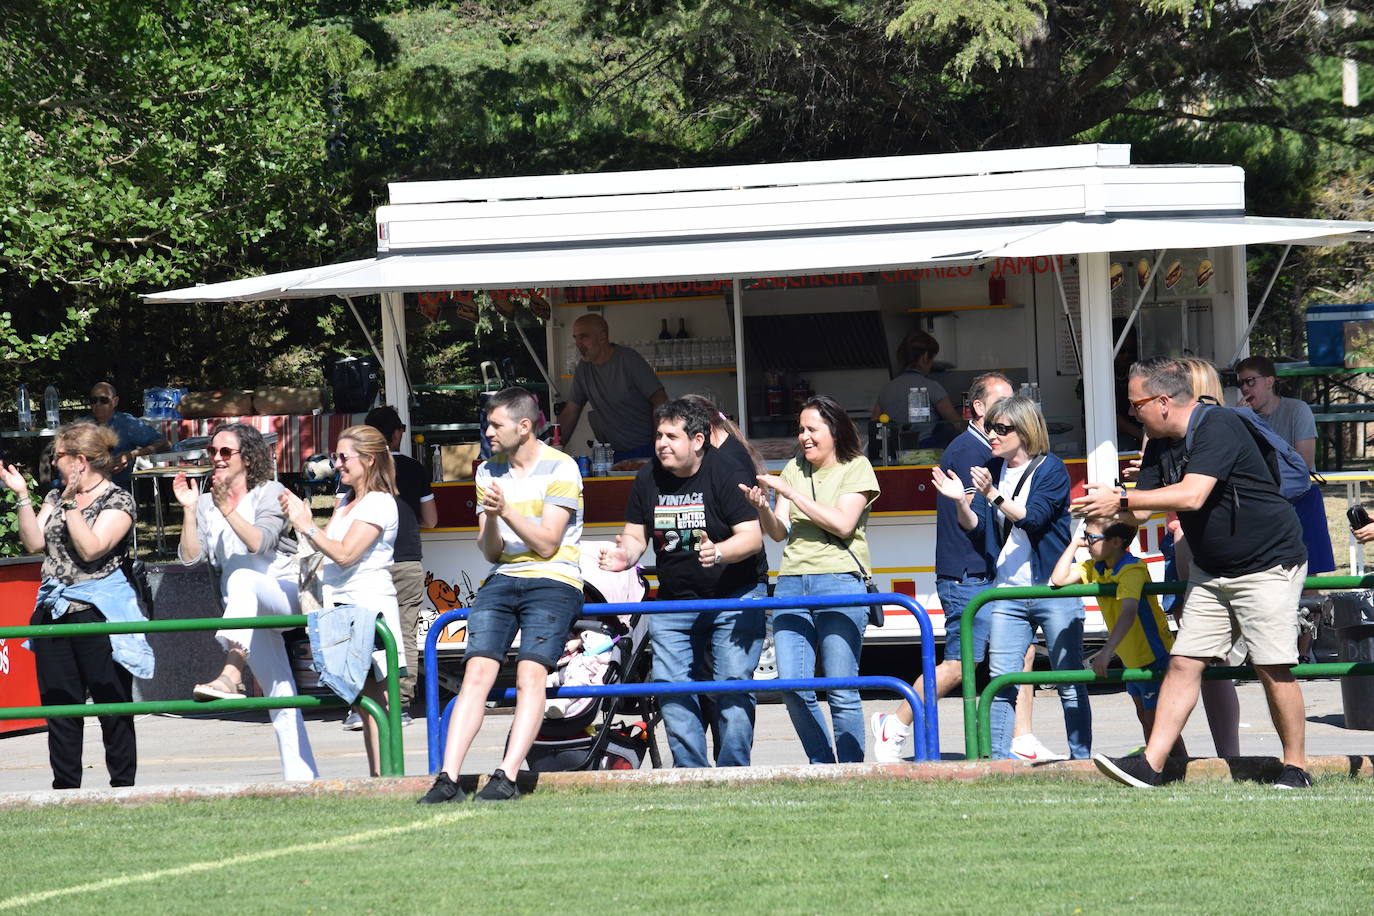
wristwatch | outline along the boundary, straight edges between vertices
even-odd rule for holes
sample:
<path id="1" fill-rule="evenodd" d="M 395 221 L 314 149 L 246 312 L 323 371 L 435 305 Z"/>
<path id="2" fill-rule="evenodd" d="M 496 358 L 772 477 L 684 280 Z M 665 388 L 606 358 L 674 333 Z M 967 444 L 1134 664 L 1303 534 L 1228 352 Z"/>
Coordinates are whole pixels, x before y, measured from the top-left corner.
<path id="1" fill-rule="evenodd" d="M 78 508 L 78 504 L 74 498 L 72 499 L 68 499 L 60 500 L 59 505 L 60 509 L 64 511 L 74 510 Z"/>
<path id="2" fill-rule="evenodd" d="M 305 538 L 312 538 L 320 533 L 318 526 L 313 525 L 304 532 Z"/>
<path id="3" fill-rule="evenodd" d="M 995 507 L 1000 507 L 1005 500 L 1005 497 L 999 492 L 995 499 L 992 500 L 992 505 Z"/>
<path id="4" fill-rule="evenodd" d="M 1129 494 L 1123 493 L 1120 498 L 1119 503 L 1119 511 L 1124 512 L 1129 511 Z"/>

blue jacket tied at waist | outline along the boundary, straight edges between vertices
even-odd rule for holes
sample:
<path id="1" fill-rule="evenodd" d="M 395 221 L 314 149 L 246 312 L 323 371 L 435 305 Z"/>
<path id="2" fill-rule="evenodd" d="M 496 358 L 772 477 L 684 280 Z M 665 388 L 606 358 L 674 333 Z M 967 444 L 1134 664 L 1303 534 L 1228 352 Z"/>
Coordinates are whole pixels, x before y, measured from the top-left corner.
<path id="1" fill-rule="evenodd" d="M 312 666 L 320 675 L 320 680 L 337 695 L 350 703 L 354 702 L 360 693 L 370 670 L 375 643 L 377 612 L 361 607 L 344 605 L 325 608 L 307 615 L 307 627 L 313 656 Z"/>
<path id="2" fill-rule="evenodd" d="M 80 581 L 69 585 L 52 578 L 43 581 L 38 589 L 36 607 L 49 610 L 51 618 L 56 621 L 67 613 L 73 600 L 87 603 L 97 608 L 109 623 L 144 622 L 135 592 L 122 571 L 116 569 L 105 577 Z M 143 633 L 109 635 L 114 660 L 138 678 L 147 679 L 153 677 L 155 661 L 152 649 Z"/>

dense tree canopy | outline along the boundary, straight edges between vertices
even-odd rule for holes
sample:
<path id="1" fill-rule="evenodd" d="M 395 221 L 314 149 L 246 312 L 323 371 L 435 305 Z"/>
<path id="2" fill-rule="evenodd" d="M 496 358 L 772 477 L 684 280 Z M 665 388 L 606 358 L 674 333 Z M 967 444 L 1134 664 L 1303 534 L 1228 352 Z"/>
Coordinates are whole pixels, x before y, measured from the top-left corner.
<path id="1" fill-rule="evenodd" d="M 334 261 L 369 252 L 371 217 L 388 181 L 1000 148 L 1100 139 L 1135 142 L 1138 161 L 1234 161 L 1247 166 L 1254 212 L 1305 215 L 1363 212 L 1370 169 L 1365 105 L 1350 110 L 1339 105 L 1339 60 L 1367 60 L 1371 19 L 1365 2 L 1142 0 L 906 0 L 750 0 L 468 0 L 456 4 L 396 0 L 280 0 L 219 6 L 176 0 L 150 5 L 77 0 L 14 0 L 0 8 L 0 349 L 0 385 L 58 377 L 65 391 L 80 391 L 93 375 L 110 375 L 126 390 L 169 381 L 204 386 L 312 380 L 322 359 L 362 348 L 362 338 L 339 304 L 315 302 L 243 307 L 150 307 L 136 300 L 146 290 Z M 443 321 L 414 328 L 416 378 L 453 378 L 467 362 L 469 335 Z M 1313 277 L 1280 290 L 1290 305 L 1317 288 L 1362 280 L 1363 263 L 1339 253 L 1300 262 Z M 497 325 L 482 346 L 499 346 Z"/>

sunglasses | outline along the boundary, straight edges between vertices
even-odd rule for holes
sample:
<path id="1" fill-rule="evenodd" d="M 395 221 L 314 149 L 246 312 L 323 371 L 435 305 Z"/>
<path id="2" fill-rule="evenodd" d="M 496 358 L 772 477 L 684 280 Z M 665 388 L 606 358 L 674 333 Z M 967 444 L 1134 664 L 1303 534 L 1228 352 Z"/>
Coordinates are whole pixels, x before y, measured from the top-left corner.
<path id="1" fill-rule="evenodd" d="M 1090 545 L 1105 540 L 1106 536 L 1101 534 L 1085 534 L 1084 537 L 1085 542 Z"/>
<path id="2" fill-rule="evenodd" d="M 1158 395 L 1155 395 L 1129 401 L 1131 408 L 1138 412 L 1142 407 L 1152 401 L 1156 400 L 1162 396 Z"/>
<path id="3" fill-rule="evenodd" d="M 92 395 L 89 399 L 89 403 L 103 405 L 110 404 L 112 400 L 111 396 L 99 395 Z"/>
<path id="4" fill-rule="evenodd" d="M 226 447 L 216 448 L 212 447 L 207 450 L 208 455 L 212 458 L 219 458 L 227 460 L 233 455 L 239 453 L 241 449 Z"/>
<path id="5" fill-rule="evenodd" d="M 1237 379 L 1240 387 L 1245 388 L 1250 387 L 1257 383 L 1260 380 L 1261 376 L 1252 376 L 1248 377 L 1241 377 Z"/>
<path id="6" fill-rule="evenodd" d="M 360 456 L 356 454 L 335 453 L 330 455 L 332 462 L 336 465 L 344 465 L 348 460 L 357 458 Z"/>
<path id="7" fill-rule="evenodd" d="M 1015 425 L 996 423 L 989 425 L 990 430 L 999 436 L 1005 436 L 1017 432 Z"/>

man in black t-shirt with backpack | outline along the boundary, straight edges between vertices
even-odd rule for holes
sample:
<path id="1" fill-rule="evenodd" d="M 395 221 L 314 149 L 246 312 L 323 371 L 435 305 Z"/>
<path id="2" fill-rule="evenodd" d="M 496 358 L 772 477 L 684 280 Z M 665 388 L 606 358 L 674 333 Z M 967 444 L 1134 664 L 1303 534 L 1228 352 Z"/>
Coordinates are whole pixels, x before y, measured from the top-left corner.
<path id="1" fill-rule="evenodd" d="M 626 511 L 626 524 L 614 547 L 602 551 L 601 568 L 617 572 L 633 566 L 651 543 L 655 552 L 660 599 L 766 597 L 768 577 L 759 517 L 739 486 L 752 481 L 752 468 L 730 460 L 709 445 L 710 417 L 704 409 L 686 399 L 668 400 L 655 410 L 655 460 L 638 471 Z M 709 650 L 714 680 L 752 679 L 760 656 L 766 626 L 762 609 L 716 612 L 676 612 L 649 616 L 649 631 L 653 653 L 652 681 L 680 682 L 693 680 L 692 673 Z M 675 767 L 710 767 L 699 699 L 694 695 L 663 696 L 661 705 Z M 716 697 L 717 766 L 748 766 L 751 758 L 755 702 L 752 694 L 723 694 Z"/>
<path id="2" fill-rule="evenodd" d="M 1152 513 L 1176 511 L 1194 556 L 1179 631 L 1159 697 L 1154 727 L 1143 755 L 1118 759 L 1096 754 L 1094 761 L 1104 774 L 1131 787 L 1159 786 L 1164 763 L 1198 699 L 1203 671 L 1208 663 L 1226 656 L 1237 630 L 1245 638 L 1253 665 L 1261 681 L 1282 746 L 1284 768 L 1274 785 L 1287 789 L 1311 787 L 1305 756 L 1305 710 L 1300 686 L 1289 669 L 1297 663 L 1297 605 L 1306 573 L 1307 557 L 1298 516 L 1282 494 L 1267 459 L 1239 413 L 1217 406 L 1199 413 L 1188 369 L 1172 358 L 1158 357 L 1133 364 L 1128 383 L 1130 407 L 1149 435 L 1135 491 L 1091 483 L 1085 496 L 1073 501 L 1077 515 L 1142 524 Z"/>

